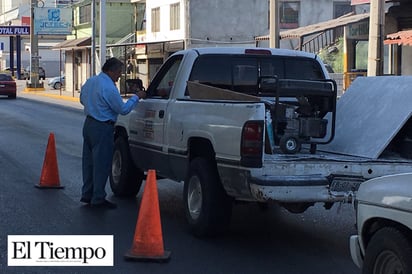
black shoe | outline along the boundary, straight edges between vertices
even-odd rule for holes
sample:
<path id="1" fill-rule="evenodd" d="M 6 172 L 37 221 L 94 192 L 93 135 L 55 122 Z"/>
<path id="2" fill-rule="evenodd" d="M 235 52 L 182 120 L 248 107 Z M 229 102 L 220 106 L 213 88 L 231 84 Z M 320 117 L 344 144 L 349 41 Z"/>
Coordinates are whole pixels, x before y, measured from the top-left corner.
<path id="1" fill-rule="evenodd" d="M 91 203 L 91 199 L 90 198 L 86 198 L 82 197 L 80 200 L 80 202 L 84 203 L 89 204 Z"/>
<path id="2" fill-rule="evenodd" d="M 117 205 L 116 204 L 111 202 L 107 200 L 104 200 L 103 202 L 96 204 L 91 204 L 91 207 L 96 208 L 101 208 L 112 209 L 116 209 L 117 207 Z"/>

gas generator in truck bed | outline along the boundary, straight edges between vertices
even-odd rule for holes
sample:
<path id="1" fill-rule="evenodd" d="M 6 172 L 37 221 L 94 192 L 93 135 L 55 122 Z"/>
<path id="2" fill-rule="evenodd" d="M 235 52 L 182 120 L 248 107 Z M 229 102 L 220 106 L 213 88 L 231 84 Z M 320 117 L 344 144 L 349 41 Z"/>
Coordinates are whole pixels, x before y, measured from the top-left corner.
<path id="1" fill-rule="evenodd" d="M 266 78 L 261 79 L 261 96 L 271 96 L 275 98 L 275 103 L 267 99 L 268 111 L 266 118 L 267 130 L 273 130 L 273 134 L 268 132 L 270 147 L 271 151 L 275 152 L 274 148 L 278 145 L 282 153 L 292 154 L 299 152 L 302 144 L 310 144 L 310 153 L 316 153 L 316 144 L 326 144 L 332 141 L 334 136 L 336 113 L 336 100 L 337 94 L 335 81 L 331 80 L 319 80 L 315 81 L 307 80 Z M 329 122 L 325 117 L 328 114 L 332 115 Z"/>

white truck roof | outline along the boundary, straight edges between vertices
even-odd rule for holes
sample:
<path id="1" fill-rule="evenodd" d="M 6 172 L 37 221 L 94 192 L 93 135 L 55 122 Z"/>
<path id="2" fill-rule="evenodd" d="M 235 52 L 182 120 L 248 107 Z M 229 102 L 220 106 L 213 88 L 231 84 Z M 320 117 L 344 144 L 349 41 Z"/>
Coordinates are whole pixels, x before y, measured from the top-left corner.
<path id="1" fill-rule="evenodd" d="M 317 55 L 312 53 L 301 51 L 291 50 L 287 49 L 269 48 L 263 48 L 243 47 L 206 47 L 202 48 L 193 48 L 181 51 L 181 52 L 188 51 L 196 51 L 200 54 L 245 54 L 247 51 L 256 52 L 270 51 L 272 55 L 293 56 L 298 56 L 312 58 L 317 58 Z"/>

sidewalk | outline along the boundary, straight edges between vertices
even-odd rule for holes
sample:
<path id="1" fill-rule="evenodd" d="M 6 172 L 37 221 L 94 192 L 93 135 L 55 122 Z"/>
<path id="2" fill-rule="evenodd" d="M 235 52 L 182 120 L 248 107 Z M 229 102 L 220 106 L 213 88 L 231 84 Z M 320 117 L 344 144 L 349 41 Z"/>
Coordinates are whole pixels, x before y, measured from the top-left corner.
<path id="1" fill-rule="evenodd" d="M 57 89 L 57 90 L 52 88 L 47 85 L 48 81 L 47 77 L 44 83 L 44 90 L 40 91 L 26 91 L 26 80 L 16 80 L 18 97 L 20 94 L 24 96 L 26 95 L 41 96 L 56 99 L 73 102 L 81 104 L 80 103 L 79 97 L 81 92 L 77 91 L 70 91 L 66 90 L 63 86 L 61 89 Z M 122 98 L 126 100 L 133 94 L 126 94 L 128 95 L 121 94 Z"/>
<path id="2" fill-rule="evenodd" d="M 75 102 L 79 102 L 79 97 L 80 93 L 77 91 L 67 91 L 64 87 L 60 89 L 54 89 L 48 86 L 47 83 L 47 78 L 44 82 L 44 90 L 42 91 L 27 91 L 25 90 L 26 86 L 26 80 L 16 80 L 18 94 L 19 93 L 30 95 L 42 96 L 57 99 Z"/>

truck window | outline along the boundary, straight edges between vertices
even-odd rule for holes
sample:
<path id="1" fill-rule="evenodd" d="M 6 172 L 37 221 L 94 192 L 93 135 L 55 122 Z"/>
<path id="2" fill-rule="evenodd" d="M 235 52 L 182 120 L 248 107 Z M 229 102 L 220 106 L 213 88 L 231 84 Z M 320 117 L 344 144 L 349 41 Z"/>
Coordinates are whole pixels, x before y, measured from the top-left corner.
<path id="1" fill-rule="evenodd" d="M 231 60 L 230 56 L 204 55 L 198 57 L 193 66 L 192 73 L 191 71 L 190 81 L 197 81 L 200 83 L 205 84 L 216 87 L 227 89 L 232 89 L 231 68 Z"/>
<path id="2" fill-rule="evenodd" d="M 270 58 L 265 58 L 260 60 L 260 76 L 276 76 L 280 79 L 292 79 L 311 80 L 315 80 L 324 79 L 324 75 L 322 70 L 319 64 L 315 61 L 307 58 L 285 57 L 274 56 Z"/>
<path id="3" fill-rule="evenodd" d="M 152 82 L 147 91 L 147 96 L 151 98 L 160 98 L 165 99 L 169 98 L 170 92 L 172 89 L 175 79 L 183 57 L 182 55 L 176 55 L 167 60 L 165 64 L 161 69 L 155 76 Z"/>
<path id="4" fill-rule="evenodd" d="M 233 58 L 232 74 L 233 76 L 233 90 L 239 92 L 249 94 L 257 94 L 258 90 L 257 91 L 258 75 L 258 64 L 256 58 Z"/>
<path id="5" fill-rule="evenodd" d="M 283 59 L 284 58 L 274 57 L 270 58 L 260 59 L 260 76 L 272 76 L 270 77 L 276 76 L 279 78 L 285 78 L 285 65 Z"/>
<path id="6" fill-rule="evenodd" d="M 314 80 L 325 79 L 324 75 L 319 64 L 311 59 L 295 58 L 285 58 L 285 78 L 288 79 Z"/>
<path id="7" fill-rule="evenodd" d="M 263 76 L 276 76 L 280 79 L 290 79 L 313 80 L 324 79 L 324 75 L 320 65 L 314 60 L 309 58 L 288 56 L 236 55 L 219 55 L 209 54 L 200 56 L 195 62 L 189 80 L 216 87 L 227 89 L 246 94 L 257 95 L 259 91 L 258 86 L 258 77 Z"/>

